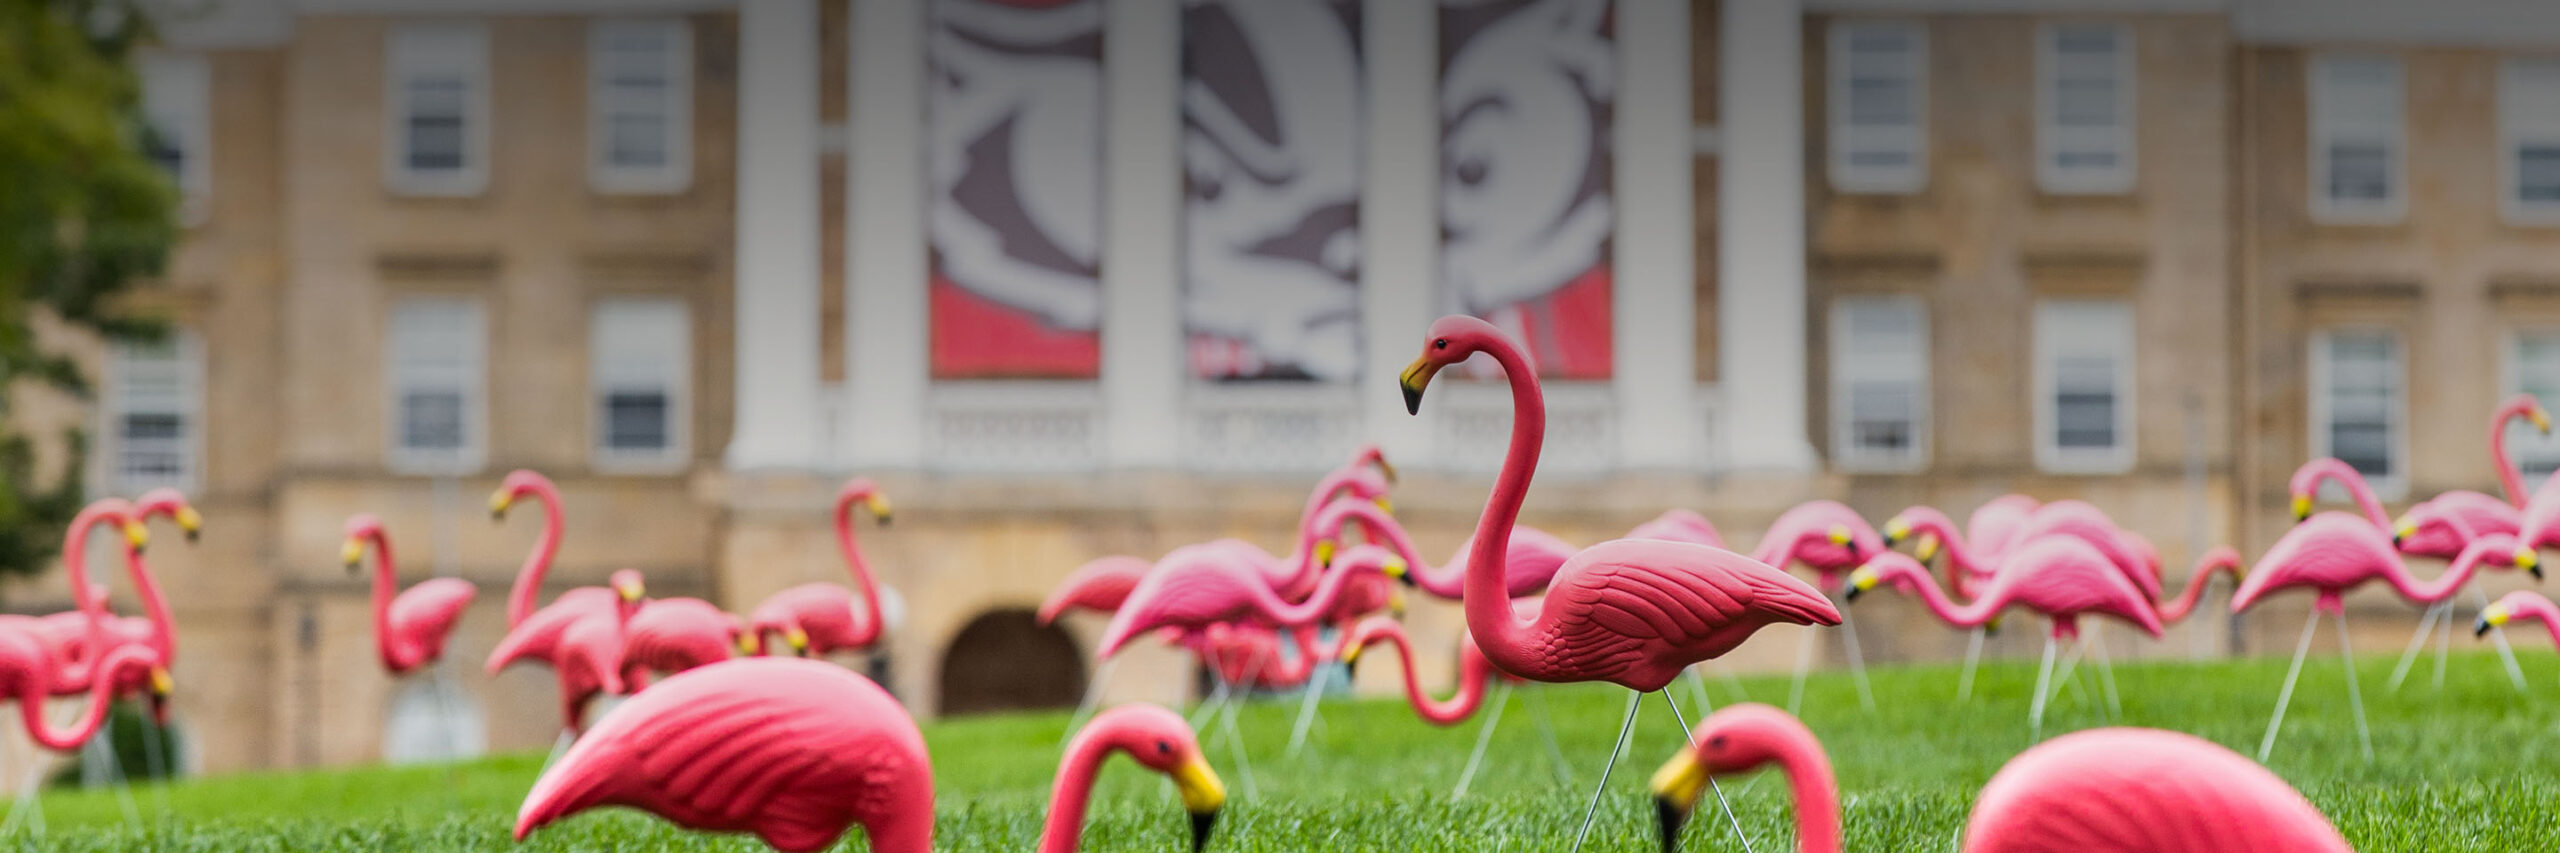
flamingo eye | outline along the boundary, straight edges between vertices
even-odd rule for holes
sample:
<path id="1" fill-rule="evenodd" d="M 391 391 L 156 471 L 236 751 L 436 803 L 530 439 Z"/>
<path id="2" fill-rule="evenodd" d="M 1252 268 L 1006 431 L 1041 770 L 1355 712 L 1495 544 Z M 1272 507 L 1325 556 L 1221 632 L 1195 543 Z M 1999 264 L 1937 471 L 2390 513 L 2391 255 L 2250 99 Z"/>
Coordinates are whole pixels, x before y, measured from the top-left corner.
<path id="1" fill-rule="evenodd" d="M 1449 340 L 1445 338 L 1441 338 L 1434 341 L 1434 348 L 1445 350 L 1449 345 Z"/>
<path id="2" fill-rule="evenodd" d="M 1727 743 L 1727 738 L 1721 734 L 1710 738 L 1707 744 L 1710 748 L 1720 750 L 1724 749 Z"/>
<path id="3" fill-rule="evenodd" d="M 1160 755 L 1171 755 L 1173 750 L 1169 741 L 1160 740 L 1156 745 Z"/>

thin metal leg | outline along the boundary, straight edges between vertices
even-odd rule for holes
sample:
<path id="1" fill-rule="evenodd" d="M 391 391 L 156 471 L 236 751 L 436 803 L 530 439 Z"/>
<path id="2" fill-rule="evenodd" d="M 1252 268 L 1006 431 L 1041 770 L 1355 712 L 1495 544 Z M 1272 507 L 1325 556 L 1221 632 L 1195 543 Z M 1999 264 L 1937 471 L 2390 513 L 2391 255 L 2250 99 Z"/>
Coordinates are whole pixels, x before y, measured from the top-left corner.
<path id="1" fill-rule="evenodd" d="M 1625 748 L 1639 711 L 1642 694 L 1631 691 L 1621 728 L 1599 781 L 1592 794 L 1586 810 L 1586 814 L 1572 846 L 1572 853 L 1577 853 L 1584 844 L 1596 815 L 1596 810 L 1619 755 Z"/>
<path id="2" fill-rule="evenodd" d="M 1097 710 L 1113 669 L 1119 659 L 1113 657 L 1104 659 L 1098 665 L 1079 704 L 1059 740 L 1062 747 Z"/>
<path id="3" fill-rule="evenodd" d="M 1707 666 L 1713 670 L 1717 676 L 1729 689 L 1736 702 L 1749 702 L 1750 698 L 1748 691 L 1735 673 L 1720 660 L 1708 662 Z"/>
<path id="4" fill-rule="evenodd" d="M 2339 611 L 2336 616 L 2341 657 L 2363 757 L 2370 764 L 2375 758 L 2370 731 L 2360 694 L 2356 665 L 2344 613 Z"/>
<path id="5" fill-rule="evenodd" d="M 1702 664 L 1693 664 L 1684 671 L 1695 703 L 1702 709 L 1702 713 L 1710 713 L 1713 706 L 1708 694 L 1701 669 Z"/>
<path id="6" fill-rule="evenodd" d="M 2087 690 L 2078 679 L 2080 673 L 2077 666 L 2086 653 L 2086 640 L 2079 636 L 2075 636 L 2063 655 L 2057 676 L 2055 692 L 2057 697 L 2063 688 L 2071 689 L 2084 706 L 2094 707 L 2094 703 Z"/>
<path id="7" fill-rule="evenodd" d="M 2119 692 L 2102 634 L 2093 633 L 2083 639 L 2083 643 L 2088 644 L 2098 672 L 2107 706 L 2109 720 L 2122 718 Z"/>
<path id="8" fill-rule="evenodd" d="M 1543 700 L 1543 687 L 1532 685 L 1522 691 L 1544 744 L 1554 766 L 1559 782 L 1569 787 L 1575 783 L 1575 777 L 1570 764 L 1563 755 L 1549 714 Z"/>
<path id="9" fill-rule="evenodd" d="M 2491 633 L 2493 644 L 2499 655 L 2513 687 L 2521 694 L 2528 693 L 2527 682 L 2501 626 L 2492 626 Z M 2471 589 L 2480 607 L 2485 609 L 2490 603 L 2486 593 L 2474 584 Z M 2449 641 L 2450 625 L 2448 625 L 2448 643 Z M 2442 678 L 2439 674 L 2439 685 Z"/>
<path id="10" fill-rule="evenodd" d="M 2425 647 L 2440 619 L 2448 614 L 2449 599 L 2431 605 L 2425 610 L 2420 623 L 2386 683 L 2387 692 L 2396 693 L 2411 669 L 2418 655 Z"/>
<path id="11" fill-rule="evenodd" d="M 1498 688 L 1489 714 L 1480 727 L 1480 733 L 1459 780 L 1452 793 L 1452 799 L 1460 799 L 1465 796 L 1479 768 L 1492 736 L 1510 702 L 1513 689 L 1512 685 L 1505 683 Z"/>
<path id="12" fill-rule="evenodd" d="M 2264 735 L 2256 759 L 2262 764 L 2267 761 L 2280 730 L 2290 698 L 2294 691 L 2302 665 L 2318 626 L 2319 610 L 2315 607 L 2309 614 L 2286 678 L 2281 690 L 2267 730 Z"/>
<path id="13" fill-rule="evenodd" d="M 2048 634 L 2042 653 L 2042 660 L 2035 689 L 2031 699 L 2030 719 L 2031 727 L 2031 742 L 2041 742 L 2041 726 L 2055 664 L 2057 641 Z"/>
<path id="14" fill-rule="evenodd" d="M 1842 622 L 1839 627 L 1844 643 L 1844 648 L 1863 709 L 1870 715 L 1876 714 L 1877 709 L 1864 665 L 1854 621 L 1847 609 L 1841 609 Z"/>
<path id="15" fill-rule="evenodd" d="M 1746 853 L 1752 853 L 1752 846 L 1714 776 L 1709 773 L 1707 781 L 1731 827 Z M 1656 691 L 1670 708 L 1682 733 L 1686 747 L 1694 751 L 1696 745 L 1693 731 L 1676 705 L 1666 693 Z"/>
<path id="16" fill-rule="evenodd" d="M 1812 663 L 1817 630 L 1810 626 L 1800 628 L 1800 644 L 1797 662 L 1790 690 L 1787 708 L 1790 715 L 1800 715 L 1803 695 L 1805 689 L 1807 676 Z"/>
<path id="17" fill-rule="evenodd" d="M 1302 690 L 1304 698 L 1285 753 L 1286 757 L 1294 759 L 1301 753 L 1316 715 L 1318 706 L 1333 667 L 1330 663 L 1311 663 L 1316 669 Z"/>
<path id="18" fill-rule="evenodd" d="M 1982 649 L 1987 631 L 1983 628 L 1978 626 L 1970 630 L 1965 660 L 1959 679 L 1957 702 L 1962 703 L 1969 702 Z"/>

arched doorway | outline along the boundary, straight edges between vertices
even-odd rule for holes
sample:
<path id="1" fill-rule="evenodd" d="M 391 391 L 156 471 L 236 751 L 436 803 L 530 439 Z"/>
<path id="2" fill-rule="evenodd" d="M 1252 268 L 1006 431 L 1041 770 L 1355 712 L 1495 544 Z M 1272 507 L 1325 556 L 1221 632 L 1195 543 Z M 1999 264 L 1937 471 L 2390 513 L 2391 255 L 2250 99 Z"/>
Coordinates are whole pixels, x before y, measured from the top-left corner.
<path id="1" fill-rule="evenodd" d="M 1081 651 L 1063 629 L 1039 623 L 1029 609 L 1000 609 L 981 614 L 964 627 L 946 650 L 939 674 L 940 713 L 947 715 L 1019 709 L 1072 707 L 1080 701 L 1087 677 Z"/>

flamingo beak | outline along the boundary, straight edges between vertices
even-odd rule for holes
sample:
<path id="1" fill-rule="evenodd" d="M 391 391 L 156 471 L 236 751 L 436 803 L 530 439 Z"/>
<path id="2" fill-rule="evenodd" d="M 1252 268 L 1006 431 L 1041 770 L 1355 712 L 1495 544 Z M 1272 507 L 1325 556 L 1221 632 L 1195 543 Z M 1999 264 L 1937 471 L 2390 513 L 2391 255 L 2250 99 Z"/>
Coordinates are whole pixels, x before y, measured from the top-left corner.
<path id="1" fill-rule="evenodd" d="M 2395 549 L 2401 547 L 2405 542 L 2416 534 L 2416 524 L 2404 516 L 2395 525 L 2392 539 L 2392 543 Z"/>
<path id="2" fill-rule="evenodd" d="M 1869 567 L 1861 566 L 1852 573 L 1847 587 L 1844 593 L 1844 601 L 1852 603 L 1864 592 L 1873 588 L 1879 582 L 1876 573 Z"/>
<path id="3" fill-rule="evenodd" d="M 622 584 L 615 587 L 615 591 L 626 604 L 640 602 L 645 595 L 645 589 L 637 584 Z"/>
<path id="4" fill-rule="evenodd" d="M 1354 666 L 1365 646 L 1362 642 L 1355 640 L 1345 644 L 1339 661 L 1346 666 Z"/>
<path id="5" fill-rule="evenodd" d="M 154 666 L 150 673 L 150 692 L 148 698 L 148 706 L 154 725 L 165 727 L 167 723 L 169 700 L 174 692 L 174 681 L 165 669 Z"/>
<path id="6" fill-rule="evenodd" d="M 2296 494 L 2291 497 L 2290 507 L 2293 515 L 2297 522 L 2307 519 L 2311 513 L 2312 507 L 2312 498 L 2308 495 Z"/>
<path id="7" fill-rule="evenodd" d="M 882 526 L 888 526 L 893 518 L 892 506 L 890 500 L 884 495 L 874 493 L 866 499 L 865 504 L 868 509 Z"/>
<path id="8" fill-rule="evenodd" d="M 1941 545 L 1939 537 L 1934 533 L 1929 533 L 1921 536 L 1915 546 L 1914 555 L 1920 562 L 1927 563 L 1934 559 Z"/>
<path id="9" fill-rule="evenodd" d="M 1705 785 L 1708 775 L 1703 765 L 1699 764 L 1692 749 L 1680 749 L 1659 768 L 1648 783 L 1655 801 L 1662 848 L 1666 851 L 1676 850 L 1680 832 Z"/>
<path id="10" fill-rule="evenodd" d="M 1826 533 L 1827 540 L 1833 545 L 1846 548 L 1849 552 L 1851 559 L 1859 558 L 1859 548 L 1850 529 L 1843 524 L 1835 524 Z"/>
<path id="11" fill-rule="evenodd" d="M 1427 386 L 1442 366 L 1433 362 L 1426 356 L 1415 360 L 1400 376 L 1400 384 L 1409 414 L 1418 415 L 1419 408 Z"/>
<path id="12" fill-rule="evenodd" d="M 2513 556 L 2512 562 L 2514 566 L 2524 569 L 2539 581 L 2543 576 L 2538 564 L 2538 552 L 2532 547 L 2519 547 Z"/>
<path id="13" fill-rule="evenodd" d="M 509 490 L 501 489 L 492 494 L 489 504 L 491 517 L 493 521 L 503 520 L 514 499 L 514 495 Z"/>
<path id="14" fill-rule="evenodd" d="M 2483 609 L 2474 626 L 2475 637 L 2485 636 L 2490 630 L 2503 626 L 2509 621 L 2510 615 L 2506 607 L 2498 604 L 2493 604 Z"/>
<path id="15" fill-rule="evenodd" d="M 1407 598 L 1402 589 L 1391 589 L 1388 594 L 1387 607 L 1391 615 L 1399 620 L 1407 614 Z"/>
<path id="16" fill-rule="evenodd" d="M 1986 636 L 1995 635 L 1998 633 L 2002 619 L 2002 614 L 1995 614 L 1985 622 L 1984 627 Z"/>
<path id="17" fill-rule="evenodd" d="M 1374 461 L 1377 468 L 1386 481 L 1390 484 L 1397 483 L 1399 476 L 1397 470 L 1381 453 Z"/>
<path id="18" fill-rule="evenodd" d="M 1195 853 L 1204 849 L 1220 810 L 1226 799 L 1225 786 L 1205 760 L 1195 756 L 1175 770 L 1172 775 L 1184 806 L 1191 817 L 1193 849 Z"/>
<path id="19" fill-rule="evenodd" d="M 785 634 L 786 644 L 790 646 L 796 656 L 806 657 L 809 649 L 809 638 L 803 629 L 796 626 L 786 629 Z"/>
<path id="20" fill-rule="evenodd" d="M 760 635 L 754 632 L 741 632 L 737 639 L 737 647 L 739 655 L 748 657 L 757 656 L 761 650 L 761 644 Z"/>
<path id="21" fill-rule="evenodd" d="M 1389 497 L 1381 496 L 1373 500 L 1381 512 L 1390 515 L 1393 513 L 1393 503 Z"/>
<path id="22" fill-rule="evenodd" d="M 2552 430 L 2551 419 L 2547 411 L 2538 406 L 2527 411 L 2527 417 L 2539 432 L 2548 435 Z"/>
<path id="23" fill-rule="evenodd" d="M 364 551 L 364 545 L 361 540 L 351 538 L 343 543 L 340 556 L 345 568 L 351 573 L 359 569 Z"/>
<path id="24" fill-rule="evenodd" d="M 125 522 L 123 529 L 126 538 L 131 548 L 138 551 L 146 547 L 149 540 L 148 529 L 138 522 Z"/>
<path id="25" fill-rule="evenodd" d="M 1909 536 L 1911 532 L 1911 524 L 1905 519 L 1899 515 L 1888 520 L 1881 531 L 1884 544 L 1889 547 L 1897 546 L 1901 540 Z"/>
<path id="26" fill-rule="evenodd" d="M 1332 540 L 1324 540 L 1316 543 L 1313 553 L 1315 560 L 1320 568 L 1331 568 L 1336 546 Z"/>
<path id="27" fill-rule="evenodd" d="M 174 513 L 174 519 L 181 528 L 186 540 L 191 544 L 197 542 L 200 538 L 202 526 L 202 517 L 193 507 L 181 505 Z"/>

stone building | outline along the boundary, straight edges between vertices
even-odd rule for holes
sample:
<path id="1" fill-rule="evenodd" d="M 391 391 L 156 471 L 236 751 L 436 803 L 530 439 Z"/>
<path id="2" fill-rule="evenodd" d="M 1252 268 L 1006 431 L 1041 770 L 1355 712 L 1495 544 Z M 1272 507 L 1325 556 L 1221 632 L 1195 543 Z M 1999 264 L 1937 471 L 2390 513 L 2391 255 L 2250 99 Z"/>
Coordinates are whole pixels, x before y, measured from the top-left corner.
<path id="1" fill-rule="evenodd" d="M 656 595 L 698 595 L 738 611 L 788 584 L 843 577 L 824 507 L 844 476 L 874 476 L 899 505 L 895 528 L 861 532 L 900 618 L 872 671 L 921 714 L 1073 700 L 1098 621 L 1034 626 L 1028 609 L 1083 560 L 1236 534 L 1280 548 L 1315 474 L 1373 440 L 1406 472 L 1396 508 L 1431 554 L 1447 554 L 1474 521 L 1510 419 L 1499 385 L 1452 381 L 1411 418 L 1391 385 L 1433 316 L 1473 310 L 1524 335 L 1547 377 L 1551 429 L 1526 522 L 1589 543 L 1676 505 L 1704 511 L 1740 544 L 1801 499 L 1839 497 L 1878 521 L 1915 502 L 1961 512 L 2004 491 L 2093 500 L 2158 541 L 2173 572 L 2212 542 L 2260 548 L 2282 530 L 2285 473 L 2315 452 L 2347 455 L 2401 497 L 2490 484 L 2478 420 L 2504 391 L 2560 380 L 2559 288 L 2545 274 L 2543 137 L 2560 133 L 2560 78 L 2533 57 L 2560 42 L 2560 13 L 2487 0 L 1605 0 L 1186 2 L 1175 0 L 233 0 L 176 21 L 141 70 L 187 204 L 187 238 L 166 281 L 139 299 L 183 330 L 165 349 L 79 343 L 105 377 L 98 405 L 35 408 L 98 428 L 92 484 L 104 494 L 175 482 L 197 495 L 212 527 L 202 545 L 156 549 L 184 634 L 179 717 L 207 771 L 440 754 L 439 707 L 466 710 L 464 748 L 539 749 L 557 726 L 546 673 L 480 674 L 535 519 L 489 524 L 481 501 L 509 468 L 541 468 L 567 492 L 567 537 L 550 592 L 639 567 Z M 387 518 L 409 577 L 455 574 L 481 586 L 440 681 L 393 682 L 373 665 L 366 583 L 335 563 L 341 522 L 358 510 Z M 1859 612 L 1870 659 L 1947 655 L 1962 640 L 1893 603 Z M 1191 682 L 1178 655 L 1140 648 L 1108 675 L 1112 697 L 1179 701 Z M 2210 622 L 2117 654 L 2204 654 L 2253 635 Z M 1737 668 L 1789 667 L 1799 638 L 1775 630 L 1735 654 Z M 13 584 L 13 608 L 61 607 L 58 577 Z M 1427 604 L 1410 616 L 1417 636 L 1455 637 L 1456 609 Z M 1423 642 L 1426 683 L 1446 682 L 1452 643 Z M 2517 445 L 2538 473 L 2560 462 L 2560 446 Z"/>

